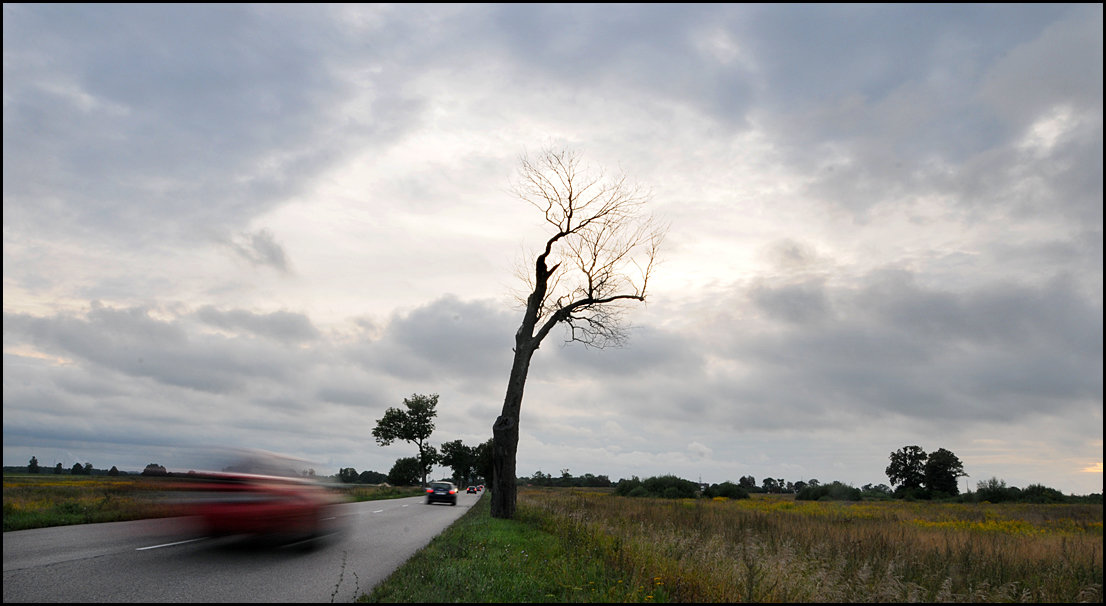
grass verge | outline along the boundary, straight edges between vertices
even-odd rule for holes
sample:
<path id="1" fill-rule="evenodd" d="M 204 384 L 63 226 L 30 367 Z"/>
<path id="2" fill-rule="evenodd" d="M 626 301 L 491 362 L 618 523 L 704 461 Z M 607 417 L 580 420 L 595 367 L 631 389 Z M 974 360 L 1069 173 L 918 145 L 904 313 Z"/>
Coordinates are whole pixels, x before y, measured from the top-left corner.
<path id="1" fill-rule="evenodd" d="M 471 602 L 528 603 L 656 602 L 666 601 L 662 586 L 633 584 L 594 553 L 578 549 L 570 539 L 543 529 L 544 523 L 533 511 L 521 511 L 515 520 L 494 519 L 490 514 L 490 498 L 482 498 L 466 514 L 368 594 L 363 594 L 357 602 L 382 603 Z"/>

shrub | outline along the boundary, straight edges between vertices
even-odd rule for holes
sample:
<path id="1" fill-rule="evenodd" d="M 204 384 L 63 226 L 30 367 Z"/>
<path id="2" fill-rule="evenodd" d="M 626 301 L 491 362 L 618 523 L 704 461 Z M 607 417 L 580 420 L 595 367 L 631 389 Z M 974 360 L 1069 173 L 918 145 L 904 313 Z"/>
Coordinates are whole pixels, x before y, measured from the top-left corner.
<path id="1" fill-rule="evenodd" d="M 696 498 L 699 487 L 695 482 L 683 479 L 673 475 L 664 475 L 666 476 L 650 477 L 642 482 L 642 486 L 649 492 L 650 496 L 668 498 Z"/>
<path id="2" fill-rule="evenodd" d="M 804 487 L 796 496 L 796 500 L 815 500 L 854 501 L 861 500 L 861 490 L 834 480 L 831 484 Z"/>
<path id="3" fill-rule="evenodd" d="M 711 485 L 704 493 L 704 496 L 709 498 L 722 497 L 730 499 L 746 499 L 750 498 L 749 494 L 745 489 L 738 485 L 728 481 L 718 484 Z"/>
<path id="4" fill-rule="evenodd" d="M 636 476 L 634 476 L 630 479 L 622 479 L 615 485 L 615 494 L 622 496 L 631 496 L 630 493 L 636 488 L 641 487 L 641 480 Z"/>
<path id="5" fill-rule="evenodd" d="M 615 494 L 622 496 L 634 497 L 677 498 L 693 498 L 697 497 L 699 486 L 694 482 L 670 475 L 656 477 L 650 477 L 643 481 L 634 476 L 631 480 L 620 480 L 615 489 Z"/>
<path id="6" fill-rule="evenodd" d="M 627 492 L 625 496 L 634 497 L 647 497 L 651 496 L 648 490 L 644 486 L 638 485 L 633 488 Z"/>
<path id="7" fill-rule="evenodd" d="M 1062 503 L 1066 501 L 1064 495 L 1058 490 L 1038 484 L 1031 484 L 1021 491 L 1020 500 L 1024 502 L 1037 503 Z"/>
<path id="8" fill-rule="evenodd" d="M 1020 489 L 1013 487 L 1007 487 L 1005 481 L 992 477 L 991 479 L 978 483 L 975 498 L 978 501 L 986 501 L 992 503 L 998 503 L 1010 501 L 1016 501 L 1020 495 Z"/>

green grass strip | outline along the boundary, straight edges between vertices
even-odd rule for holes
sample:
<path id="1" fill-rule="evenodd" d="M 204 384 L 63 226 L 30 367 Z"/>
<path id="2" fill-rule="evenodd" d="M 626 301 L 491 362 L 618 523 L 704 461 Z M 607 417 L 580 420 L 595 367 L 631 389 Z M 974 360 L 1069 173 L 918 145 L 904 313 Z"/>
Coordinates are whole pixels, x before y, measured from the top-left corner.
<path id="1" fill-rule="evenodd" d="M 622 575 L 606 566 L 603 562 L 569 546 L 574 540 L 542 530 L 536 519 L 506 520 L 491 518 L 489 497 L 484 497 L 456 522 L 368 594 L 360 597 L 358 602 L 407 603 L 436 602 L 493 602 L 532 603 L 555 602 L 595 603 L 606 602 L 665 602 L 663 594 L 654 593 L 653 587 L 633 587 Z"/>

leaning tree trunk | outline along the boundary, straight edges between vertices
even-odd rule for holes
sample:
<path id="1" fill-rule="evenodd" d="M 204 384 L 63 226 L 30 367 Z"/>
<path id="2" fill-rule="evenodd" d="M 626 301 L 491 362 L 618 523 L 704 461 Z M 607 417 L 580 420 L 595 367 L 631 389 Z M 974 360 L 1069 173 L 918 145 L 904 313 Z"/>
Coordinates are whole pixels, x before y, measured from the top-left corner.
<path id="1" fill-rule="evenodd" d="M 502 412 L 493 425 L 493 466 L 491 516 L 498 518 L 513 518 L 516 510 L 516 469 L 517 447 L 519 436 L 519 422 L 522 399 L 530 361 L 536 348 L 532 344 L 534 339 L 524 334 L 521 328 L 516 337 L 515 354 Z"/>

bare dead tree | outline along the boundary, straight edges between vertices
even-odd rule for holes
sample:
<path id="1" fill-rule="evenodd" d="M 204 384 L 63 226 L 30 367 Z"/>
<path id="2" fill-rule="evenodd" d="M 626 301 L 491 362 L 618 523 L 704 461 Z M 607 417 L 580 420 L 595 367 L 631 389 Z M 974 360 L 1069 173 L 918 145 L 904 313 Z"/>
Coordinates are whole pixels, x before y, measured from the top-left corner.
<path id="1" fill-rule="evenodd" d="M 534 160 L 523 158 L 514 193 L 541 212 L 552 233 L 525 276 L 529 293 L 522 302 L 525 306 L 523 320 L 515 336 L 514 356 L 502 411 L 493 426 L 493 466 L 491 514 L 496 518 L 513 518 L 516 510 L 516 462 L 521 404 L 531 359 L 542 342 L 557 324 L 566 325 L 567 340 L 598 348 L 623 345 L 627 336 L 625 312 L 631 303 L 646 301 L 647 287 L 667 228 L 642 211 L 652 196 L 622 176 L 611 177 L 583 166 L 577 152 L 545 149 Z"/>

